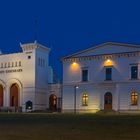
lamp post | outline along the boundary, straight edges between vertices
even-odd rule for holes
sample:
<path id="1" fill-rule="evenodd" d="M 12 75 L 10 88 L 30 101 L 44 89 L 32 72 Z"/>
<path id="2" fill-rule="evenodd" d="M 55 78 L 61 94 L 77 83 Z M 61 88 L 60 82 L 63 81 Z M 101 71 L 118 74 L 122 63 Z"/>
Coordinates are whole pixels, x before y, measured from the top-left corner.
<path id="1" fill-rule="evenodd" d="M 76 100 L 77 92 L 76 92 L 79 87 L 76 85 L 74 87 L 74 114 L 76 114 Z"/>

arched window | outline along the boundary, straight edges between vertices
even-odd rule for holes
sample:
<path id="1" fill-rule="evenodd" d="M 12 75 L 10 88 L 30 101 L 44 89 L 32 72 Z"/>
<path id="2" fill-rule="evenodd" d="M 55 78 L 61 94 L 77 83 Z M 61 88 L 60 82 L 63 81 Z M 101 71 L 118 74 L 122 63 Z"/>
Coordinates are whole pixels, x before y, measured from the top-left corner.
<path id="1" fill-rule="evenodd" d="M 87 93 L 83 93 L 82 98 L 82 105 L 84 106 L 88 106 L 88 94 Z"/>
<path id="2" fill-rule="evenodd" d="M 131 105 L 137 105 L 138 103 L 138 93 L 134 91 L 131 93 Z"/>

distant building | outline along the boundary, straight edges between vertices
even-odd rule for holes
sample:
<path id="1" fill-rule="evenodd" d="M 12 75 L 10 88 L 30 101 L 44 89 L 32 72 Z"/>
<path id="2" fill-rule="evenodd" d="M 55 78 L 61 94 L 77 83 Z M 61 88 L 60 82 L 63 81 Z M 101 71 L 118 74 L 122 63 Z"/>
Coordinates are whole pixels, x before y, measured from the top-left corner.
<path id="1" fill-rule="evenodd" d="M 79 52 L 62 58 L 63 66 L 63 99 L 62 103 L 63 109 L 62 107 L 63 112 L 95 112 L 99 110 L 104 110 L 127 111 L 140 111 L 140 46 L 138 45 L 125 44 L 109 42 Z"/>
<path id="2" fill-rule="evenodd" d="M 61 95 L 57 88 L 61 85 L 57 83 L 57 87 L 53 83 L 53 71 L 52 69 L 49 65 L 49 55 L 50 49 L 36 42 L 33 43 L 23 44 L 20 45 L 22 49 L 23 52 L 19 53 L 7 54 L 0 54 L 0 109 L 1 111 L 5 110 L 14 111 L 24 111 L 31 110 L 35 111 L 44 110 L 56 111 L 58 107 L 60 99 Z M 53 89 L 51 88 L 56 87 Z"/>

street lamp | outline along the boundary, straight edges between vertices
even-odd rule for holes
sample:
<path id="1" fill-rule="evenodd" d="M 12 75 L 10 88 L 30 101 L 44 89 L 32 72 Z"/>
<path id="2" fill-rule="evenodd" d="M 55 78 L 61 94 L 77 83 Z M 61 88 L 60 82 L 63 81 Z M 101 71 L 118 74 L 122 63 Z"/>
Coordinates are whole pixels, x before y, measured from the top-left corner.
<path id="1" fill-rule="evenodd" d="M 77 96 L 76 92 L 79 87 L 76 85 L 74 87 L 74 114 L 76 114 L 76 96 Z"/>

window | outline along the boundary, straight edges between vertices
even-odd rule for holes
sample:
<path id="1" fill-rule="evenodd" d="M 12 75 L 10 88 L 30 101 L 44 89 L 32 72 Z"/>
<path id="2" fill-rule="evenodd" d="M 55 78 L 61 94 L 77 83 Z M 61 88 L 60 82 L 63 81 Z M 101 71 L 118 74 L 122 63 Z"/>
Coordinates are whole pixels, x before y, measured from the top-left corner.
<path id="1" fill-rule="evenodd" d="M 40 67 L 40 58 L 38 58 L 38 64 Z"/>
<path id="2" fill-rule="evenodd" d="M 14 67 L 14 62 L 12 62 L 12 67 Z"/>
<path id="3" fill-rule="evenodd" d="M 15 62 L 15 67 L 17 67 L 17 62 Z"/>
<path id="4" fill-rule="evenodd" d="M 29 54 L 28 59 L 31 59 L 31 56 Z"/>
<path id="5" fill-rule="evenodd" d="M 8 62 L 8 67 L 10 67 L 10 62 Z"/>
<path id="6" fill-rule="evenodd" d="M 86 93 L 84 93 L 82 97 L 82 105 L 84 106 L 88 106 L 88 94 Z"/>
<path id="7" fill-rule="evenodd" d="M 82 70 L 82 80 L 83 82 L 88 81 L 88 70 Z"/>
<path id="8" fill-rule="evenodd" d="M 1 63 L 1 68 L 3 68 L 3 63 Z"/>
<path id="9" fill-rule="evenodd" d="M 5 63 L 5 69 L 7 67 L 7 63 Z"/>
<path id="10" fill-rule="evenodd" d="M 131 79 L 138 79 L 138 66 L 131 66 Z"/>
<path id="11" fill-rule="evenodd" d="M 45 67 L 45 60 L 43 58 L 43 67 Z"/>
<path id="12" fill-rule="evenodd" d="M 21 66 L 21 61 L 19 61 L 19 66 Z"/>
<path id="13" fill-rule="evenodd" d="M 112 80 L 112 68 L 106 68 L 105 75 L 106 73 L 106 80 Z"/>
<path id="14" fill-rule="evenodd" d="M 42 57 L 40 60 L 40 65 L 42 68 Z"/>
<path id="15" fill-rule="evenodd" d="M 136 92 L 132 92 L 131 95 L 131 105 L 137 105 L 138 103 L 138 94 Z"/>

